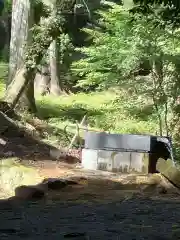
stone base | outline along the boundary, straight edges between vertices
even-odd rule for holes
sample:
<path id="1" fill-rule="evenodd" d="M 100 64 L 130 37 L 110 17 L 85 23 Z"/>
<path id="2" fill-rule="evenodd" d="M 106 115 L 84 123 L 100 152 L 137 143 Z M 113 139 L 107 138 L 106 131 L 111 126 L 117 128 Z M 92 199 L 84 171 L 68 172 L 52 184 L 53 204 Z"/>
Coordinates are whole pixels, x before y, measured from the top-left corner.
<path id="1" fill-rule="evenodd" d="M 164 176 L 172 183 L 177 187 L 180 188 L 180 170 L 175 166 L 174 165 L 171 159 L 165 160 L 160 158 L 157 163 L 157 170 Z"/>
<path id="2" fill-rule="evenodd" d="M 119 152 L 113 151 L 99 150 L 83 149 L 82 152 L 82 165 L 84 169 L 95 170 L 99 170 L 115 172 L 130 173 L 148 173 L 149 157 L 149 155 L 145 153 L 129 152 Z"/>

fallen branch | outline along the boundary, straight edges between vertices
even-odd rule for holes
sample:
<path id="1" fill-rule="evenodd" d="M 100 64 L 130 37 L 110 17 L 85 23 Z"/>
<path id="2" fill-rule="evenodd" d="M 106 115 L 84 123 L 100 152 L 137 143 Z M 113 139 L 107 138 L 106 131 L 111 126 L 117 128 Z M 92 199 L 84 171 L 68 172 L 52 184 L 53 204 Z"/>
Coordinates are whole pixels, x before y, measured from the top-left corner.
<path id="1" fill-rule="evenodd" d="M 90 127 L 87 126 L 86 121 L 87 115 L 85 115 L 81 121 L 79 125 L 77 121 L 76 124 L 74 124 L 66 125 L 64 129 L 64 133 L 65 133 L 67 138 L 70 142 L 68 149 L 68 150 L 72 148 L 72 147 L 76 141 L 76 140 L 81 138 L 80 134 L 80 130 L 83 130 L 87 132 L 91 131 L 92 132 L 106 132 L 106 131 Z M 69 139 L 67 135 L 67 127 L 76 128 L 75 134 L 72 139 L 72 140 Z M 85 136 L 82 138 L 85 139 Z M 109 131 L 106 133 L 110 133 Z"/>
<path id="2" fill-rule="evenodd" d="M 76 123 L 76 132 L 70 143 L 69 148 L 68 146 L 68 150 L 72 148 L 73 145 L 77 139 L 78 138 L 80 138 L 79 129 L 80 129 L 78 123 Z M 80 126 L 82 125 L 83 126 L 84 125 L 86 121 L 87 115 L 85 115 L 81 121 Z"/>
<path id="3" fill-rule="evenodd" d="M 0 112 L 0 123 L 1 121 L 0 130 L 0 134 L 3 134 L 8 128 L 12 127 L 17 128 L 19 127 L 17 123 L 11 119 L 5 114 L 1 111 Z"/>
<path id="4" fill-rule="evenodd" d="M 88 132 L 88 131 L 97 132 L 104 132 L 111 133 L 108 131 L 109 132 L 95 128 L 89 127 L 88 126 L 86 127 L 80 126 L 80 123 L 78 126 L 79 130 L 84 130 Z M 64 129 L 65 133 L 67 128 L 68 127 L 73 128 L 77 128 L 77 124 L 69 124 L 71 125 L 66 125 Z"/>

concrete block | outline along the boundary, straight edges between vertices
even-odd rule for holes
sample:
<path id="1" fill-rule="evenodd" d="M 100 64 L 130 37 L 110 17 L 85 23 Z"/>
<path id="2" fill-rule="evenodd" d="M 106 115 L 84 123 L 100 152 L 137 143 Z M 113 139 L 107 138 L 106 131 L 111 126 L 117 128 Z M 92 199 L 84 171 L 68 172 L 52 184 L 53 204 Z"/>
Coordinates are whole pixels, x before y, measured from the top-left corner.
<path id="1" fill-rule="evenodd" d="M 130 171 L 130 153 L 128 152 L 114 152 L 113 151 L 112 156 L 113 172 L 123 172 L 125 173 Z"/>
<path id="2" fill-rule="evenodd" d="M 86 149 L 82 149 L 82 167 L 89 170 L 97 170 L 98 168 L 98 151 L 96 150 Z"/>
<path id="3" fill-rule="evenodd" d="M 143 164 L 144 166 L 143 161 L 144 155 L 145 154 L 141 153 L 132 152 L 130 157 L 131 163 L 130 162 L 131 171 L 136 172 L 143 172 Z"/>
<path id="4" fill-rule="evenodd" d="M 121 152 L 114 151 L 100 150 L 83 149 L 82 152 L 82 167 L 86 169 L 93 170 L 100 170 L 113 172 L 117 172 L 128 173 L 132 172 L 147 173 L 148 171 L 148 163 L 147 154 L 141 153 Z M 146 162 L 145 159 L 145 155 L 146 157 Z"/>
<path id="5" fill-rule="evenodd" d="M 109 151 L 101 150 L 97 150 L 98 154 L 98 160 L 97 158 L 98 164 L 98 170 L 111 171 L 112 171 L 113 166 L 112 165 L 111 152 Z"/>
<path id="6" fill-rule="evenodd" d="M 171 159 L 165 160 L 160 158 L 157 163 L 156 168 L 156 169 L 168 179 L 169 179 L 169 181 L 173 183 L 173 184 L 179 188 L 180 188 L 180 170 L 175 167 Z"/>

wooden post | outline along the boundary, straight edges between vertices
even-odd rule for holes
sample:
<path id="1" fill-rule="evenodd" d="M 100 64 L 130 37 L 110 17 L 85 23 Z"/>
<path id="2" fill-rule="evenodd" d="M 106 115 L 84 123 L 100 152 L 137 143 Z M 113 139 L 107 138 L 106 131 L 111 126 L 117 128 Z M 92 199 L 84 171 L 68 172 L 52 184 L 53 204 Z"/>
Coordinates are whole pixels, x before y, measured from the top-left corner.
<path id="1" fill-rule="evenodd" d="M 79 132 L 80 127 L 79 126 L 77 122 L 76 125 L 76 131 L 74 136 L 71 141 L 69 145 L 68 150 L 72 148 L 73 144 L 74 144 L 78 137 L 80 137 Z M 85 115 L 81 121 L 80 124 L 80 126 L 83 126 L 85 124 L 87 115 Z"/>

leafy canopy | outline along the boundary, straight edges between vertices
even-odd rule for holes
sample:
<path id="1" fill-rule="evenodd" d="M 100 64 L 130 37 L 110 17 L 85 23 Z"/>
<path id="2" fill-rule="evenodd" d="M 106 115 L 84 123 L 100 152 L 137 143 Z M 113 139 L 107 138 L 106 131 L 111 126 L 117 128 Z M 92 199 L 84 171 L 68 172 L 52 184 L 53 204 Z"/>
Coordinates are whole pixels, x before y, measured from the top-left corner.
<path id="1" fill-rule="evenodd" d="M 133 72 L 137 71 L 144 59 L 152 62 L 152 59 L 157 58 L 163 53 L 163 55 L 169 57 L 173 52 L 173 54 L 177 53 L 177 49 L 179 46 L 179 31 L 176 31 L 176 35 L 170 28 L 163 29 L 159 27 L 154 28 L 153 20 L 154 16 L 152 14 L 148 17 L 142 18 L 141 15 L 136 14 L 135 21 L 131 21 L 133 16 L 121 6 L 107 2 L 111 7 L 108 11 L 99 11 L 98 13 L 100 17 L 100 24 L 103 28 L 85 29 L 83 30 L 90 35 L 89 36 L 94 41 L 90 47 L 77 48 L 76 50 L 82 53 L 85 57 L 85 58 L 73 64 L 73 70 L 78 74 L 81 79 L 78 84 L 85 85 L 97 83 L 101 85 L 118 85 L 124 83 L 127 77 L 131 77 Z"/>
<path id="2" fill-rule="evenodd" d="M 89 36 L 93 41 L 92 46 L 77 49 L 80 53 L 84 55 L 84 58 L 74 63 L 72 67 L 73 71 L 79 76 L 79 85 L 82 87 L 97 86 L 102 89 L 106 87 L 117 86 L 127 89 L 132 89 L 139 96 L 143 96 L 150 99 L 153 102 L 160 119 L 163 117 L 167 123 L 167 109 L 171 118 L 172 118 L 177 99 L 180 94 L 180 30 L 174 30 L 168 26 L 162 27 L 153 25 L 156 20 L 156 15 L 152 14 L 145 16 L 138 14 L 134 15 L 132 20 L 132 15 L 125 9 L 121 6 L 106 2 L 112 7 L 107 11 L 99 11 L 100 23 L 102 27 L 91 29 L 85 29 Z M 148 63 L 148 73 L 143 76 L 139 74 L 144 68 L 144 63 Z M 164 111 L 163 116 L 161 111 Z"/>
<path id="3" fill-rule="evenodd" d="M 178 0 L 133 0 L 133 1 L 135 5 L 131 10 L 133 12 L 138 12 L 142 14 L 152 14 L 152 13 L 157 11 L 158 9 L 158 15 L 164 23 L 165 24 L 172 25 L 172 27 L 176 28 L 180 26 L 180 1 Z"/>

